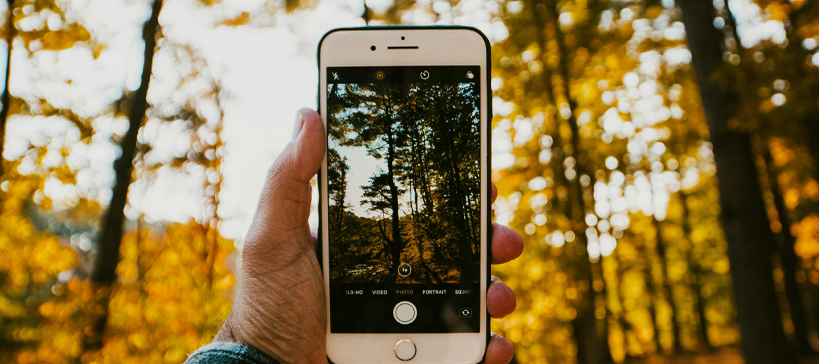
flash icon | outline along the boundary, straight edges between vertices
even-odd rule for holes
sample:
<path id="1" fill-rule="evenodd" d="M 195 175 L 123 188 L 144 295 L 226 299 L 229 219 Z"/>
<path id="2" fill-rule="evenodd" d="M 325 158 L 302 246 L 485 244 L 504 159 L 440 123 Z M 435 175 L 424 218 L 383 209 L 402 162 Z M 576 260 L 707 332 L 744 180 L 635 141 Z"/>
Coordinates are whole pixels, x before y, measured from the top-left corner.
<path id="1" fill-rule="evenodd" d="M 335 80 L 339 80 L 339 77 L 337 72 L 332 72 L 333 79 Z"/>

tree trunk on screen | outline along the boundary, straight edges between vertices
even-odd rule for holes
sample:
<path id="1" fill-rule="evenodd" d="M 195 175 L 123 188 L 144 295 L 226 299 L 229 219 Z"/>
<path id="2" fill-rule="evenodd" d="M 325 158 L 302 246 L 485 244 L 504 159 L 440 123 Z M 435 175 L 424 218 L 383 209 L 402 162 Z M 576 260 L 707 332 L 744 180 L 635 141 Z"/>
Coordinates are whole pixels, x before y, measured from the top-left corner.
<path id="1" fill-rule="evenodd" d="M 737 317 L 742 343 L 742 351 L 747 364 L 780 363 L 795 363 L 795 357 L 785 337 L 772 275 L 770 256 L 774 240 L 761 191 L 749 133 L 728 129 L 728 122 L 737 115 L 737 93 L 713 81 L 714 71 L 723 66 L 721 45 L 725 39 L 723 33 L 712 26 L 714 9 L 711 0 L 681 0 L 680 5 L 694 69 L 711 138 L 717 169 L 718 189 L 720 194 L 721 218 L 726 237 L 737 310 Z"/>
<path id="2" fill-rule="evenodd" d="M 8 10 L 8 14 L 6 26 L 6 34 L 7 52 L 6 67 L 4 89 L 0 102 L 2 102 L 2 108 L 0 111 L 0 175 L 4 172 L 3 169 L 2 158 L 5 135 L 5 128 L 11 101 L 9 86 L 11 64 L 12 42 L 17 32 L 14 26 L 13 18 L 14 0 L 7 0 Z"/>
<path id="3" fill-rule="evenodd" d="M 143 67 L 140 86 L 133 95 L 129 115 L 130 127 L 120 144 L 121 156 L 114 162 L 115 180 L 111 200 L 103 218 L 98 243 L 99 251 L 91 269 L 91 281 L 96 288 L 99 300 L 97 303 L 102 313 L 91 323 L 90 332 L 86 333 L 84 340 L 85 349 L 97 350 L 103 346 L 103 338 L 108 315 L 108 307 L 111 291 L 111 287 L 117 278 L 116 269 L 119 259 L 119 250 L 123 232 L 124 210 L 127 200 L 128 188 L 131 182 L 131 175 L 136 149 L 136 144 L 138 132 L 148 106 L 147 101 L 147 95 L 156 43 L 156 37 L 159 25 L 158 18 L 162 5 L 162 0 L 155 0 L 152 7 L 151 17 L 143 26 L 143 39 L 145 46 Z"/>
<path id="4" fill-rule="evenodd" d="M 393 120 L 391 116 L 388 116 L 387 136 L 388 152 L 387 160 L 389 189 L 390 193 L 389 200 L 391 210 L 392 244 L 393 245 L 391 275 L 396 281 L 398 278 L 398 269 L 401 263 L 401 254 L 403 249 L 401 237 L 399 214 L 399 195 L 398 188 L 395 182 L 395 177 L 394 173 L 395 167 L 395 139 L 391 124 Z"/>
<path id="5" fill-rule="evenodd" d="M 773 160 L 768 145 L 762 145 L 768 182 L 773 196 L 773 200 L 781 227 L 777 235 L 776 248 L 780 258 L 780 263 L 782 268 L 785 291 L 788 301 L 791 320 L 794 328 L 794 338 L 798 355 L 816 355 L 810 343 L 810 333 L 807 316 L 804 306 L 804 300 L 800 286 L 796 279 L 797 274 L 800 270 L 801 261 L 795 252 L 794 248 L 796 240 L 791 231 L 791 225 L 786 206 L 773 164 Z"/>

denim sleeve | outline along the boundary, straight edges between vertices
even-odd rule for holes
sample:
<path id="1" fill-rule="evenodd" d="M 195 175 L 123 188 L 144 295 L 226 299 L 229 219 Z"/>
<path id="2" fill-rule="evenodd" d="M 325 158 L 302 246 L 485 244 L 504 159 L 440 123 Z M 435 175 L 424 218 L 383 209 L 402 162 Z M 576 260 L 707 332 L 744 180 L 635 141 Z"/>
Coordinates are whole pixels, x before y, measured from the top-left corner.
<path id="1" fill-rule="evenodd" d="M 268 355 L 253 347 L 232 342 L 214 342 L 200 348 L 187 358 L 185 364 L 281 364 Z"/>

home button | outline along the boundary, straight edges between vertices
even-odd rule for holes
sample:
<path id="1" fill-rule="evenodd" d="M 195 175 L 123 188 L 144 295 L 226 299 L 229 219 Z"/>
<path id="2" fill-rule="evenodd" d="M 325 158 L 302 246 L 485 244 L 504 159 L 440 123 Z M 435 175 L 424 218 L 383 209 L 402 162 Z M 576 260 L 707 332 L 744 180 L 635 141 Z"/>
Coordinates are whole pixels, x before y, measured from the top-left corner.
<path id="1" fill-rule="evenodd" d="M 410 361 L 415 357 L 416 353 L 416 346 L 411 340 L 407 339 L 401 339 L 395 344 L 394 349 L 395 354 L 398 359 L 402 361 Z"/>

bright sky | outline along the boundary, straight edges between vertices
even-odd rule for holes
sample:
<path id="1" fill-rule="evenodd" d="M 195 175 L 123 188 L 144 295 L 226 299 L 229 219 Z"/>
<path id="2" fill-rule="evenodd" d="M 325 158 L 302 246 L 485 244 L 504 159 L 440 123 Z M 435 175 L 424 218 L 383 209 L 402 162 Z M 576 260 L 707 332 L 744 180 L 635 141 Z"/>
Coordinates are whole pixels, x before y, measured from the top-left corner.
<path id="1" fill-rule="evenodd" d="M 383 159 L 380 160 L 368 155 L 364 147 L 348 147 L 334 146 L 335 150 L 343 157 L 347 156 L 350 169 L 347 176 L 347 188 L 345 201 L 357 216 L 377 217 L 379 215 L 369 211 L 369 205 L 362 204 L 361 201 L 364 200 L 362 186 L 369 185 L 369 179 L 377 173 L 379 169 L 386 172 L 386 164 Z"/>
<path id="2" fill-rule="evenodd" d="M 210 75 L 223 84 L 224 127 L 222 137 L 226 147 L 219 214 L 224 220 L 220 230 L 228 238 L 242 238 L 249 225 L 269 166 L 288 142 L 297 108 L 316 106 L 316 46 L 321 36 L 331 28 L 364 25 L 360 17 L 364 5 L 358 0 L 319 0 L 314 8 L 289 14 L 276 10 L 263 0 L 224 0 L 209 8 L 194 0 L 166 0 L 160 19 L 166 42 L 191 45 L 208 64 Z M 96 134 L 90 144 L 79 142 L 79 132 L 64 119 L 16 115 L 8 120 L 3 158 L 21 161 L 20 172 L 29 173 L 66 163 L 76 174 L 77 184 L 63 184 L 55 178 L 48 178 L 44 193 L 55 201 L 54 209 L 66 208 L 82 196 L 108 202 L 113 181 L 112 163 L 119 151 L 109 140 L 127 131 L 127 119 L 100 115 L 122 94 L 122 88 L 137 89 L 142 63 L 141 26 L 150 13 L 150 0 L 62 0 L 67 22 L 81 22 L 104 48 L 96 59 L 88 47 L 80 46 L 57 52 L 40 50 L 29 54 L 19 39 L 13 46 L 11 92 L 33 104 L 45 98 L 56 108 L 69 108 L 83 117 L 97 117 L 92 123 Z M 612 112 L 601 116 L 608 137 L 635 139 L 635 150 L 656 160 L 665 150 L 661 133 L 650 125 L 682 111 L 657 95 L 656 72 L 663 61 L 667 67 L 690 62 L 690 52 L 678 46 L 662 53 L 647 52 L 640 55 L 640 67 L 622 80 L 627 89 L 603 94 L 605 104 L 612 103 Z M 204 170 L 179 171 L 163 167 L 151 185 L 132 185 L 129 197 L 131 208 L 126 212 L 131 219 L 143 214 L 148 221 L 183 221 L 202 215 Z M 604 193 L 603 185 L 595 185 L 595 194 L 601 197 L 594 209 L 607 228 L 629 209 L 640 208 L 648 212 L 664 213 L 669 190 L 678 190 L 676 172 L 659 166 L 651 175 L 642 177 L 648 185 L 623 186 L 616 178 L 608 181 L 609 191 Z M 495 15 L 501 6 L 495 1 L 463 0 L 453 9 L 444 1 L 422 0 L 402 17 L 407 24 L 470 24 L 484 31 L 493 43 L 505 39 L 509 32 Z M 749 0 L 729 0 L 737 20 L 738 32 L 745 47 L 763 40 L 781 41 L 785 30 L 780 22 L 772 21 Z M 531 139 L 532 119 L 501 120 L 494 132 L 493 165 L 502 169 L 513 164 L 512 147 Z M 152 142 L 159 159 L 171 157 L 191 141 L 180 124 L 168 123 L 146 129 L 143 138 Z M 149 99 L 162 101 L 173 96 L 173 84 L 166 81 L 176 65 L 157 56 Z M 18 24 L 23 31 L 48 28 L 55 30 L 65 25 L 51 12 L 33 13 L 28 8 L 28 18 Z M 604 29 L 632 18 L 625 8 L 621 14 L 605 14 L 599 26 Z M 350 176 L 353 186 L 365 185 L 373 172 L 354 166 Z M 251 24 L 239 27 L 219 26 L 220 22 L 237 16 L 243 12 L 250 13 Z M 681 23 L 666 24 L 662 34 L 669 39 L 681 39 L 685 35 Z M 494 110 L 502 116 L 511 115 L 515 105 L 495 97 Z M 640 19 L 633 21 L 636 36 L 645 36 L 656 26 Z M 498 222 L 509 222 L 511 213 L 502 207 L 507 200 L 499 199 Z M 392 0 L 365 0 L 374 11 L 387 8 Z M 40 163 L 28 146 L 47 146 L 48 152 Z M 351 191 L 347 202 L 360 207 L 360 192 Z M 521 3 L 512 1 L 505 4 L 509 12 L 521 11 Z M 682 185 L 695 183 L 696 175 L 682 177 Z M 808 50 L 817 47 L 809 38 L 803 46 Z M 530 181 L 536 188 L 548 182 L 542 179 Z M 631 121 L 622 120 L 622 113 L 631 113 Z M 36 40 L 29 46 L 35 51 L 41 46 Z M 311 214 L 311 225 L 317 225 L 316 213 Z M 71 151 L 64 160 L 60 148 Z M 724 6 L 723 0 L 716 0 L 715 7 Z M 551 156 L 540 155 L 545 164 Z M 493 85 L 502 83 L 501 79 L 493 79 Z"/>
<path id="3" fill-rule="evenodd" d="M 296 110 L 301 107 L 315 107 L 317 86 L 316 49 L 320 37 L 331 28 L 364 25 L 361 15 L 363 4 L 360 0 L 320 0 L 314 8 L 289 14 L 276 10 L 263 0 L 224 0 L 209 8 L 194 0 L 166 0 L 160 18 L 164 39 L 177 44 L 189 44 L 206 60 L 212 77 L 221 81 L 226 98 L 222 101 L 225 111 L 222 137 L 226 149 L 222 172 L 224 180 L 220 197 L 219 215 L 224 219 L 221 230 L 226 237 L 241 238 L 249 226 L 268 168 L 289 141 Z M 46 98 L 54 107 L 69 108 L 84 117 L 92 117 L 104 112 L 121 94 L 124 87 L 133 90 L 138 87 L 142 61 L 141 26 L 149 15 L 151 0 L 73 0 L 60 3 L 66 12 L 67 22 L 78 21 L 105 47 L 96 59 L 88 47 L 79 46 L 59 52 L 45 51 L 27 52 L 19 41 L 13 46 L 11 92 L 30 102 Z M 80 197 L 94 198 L 106 203 L 110 198 L 110 187 L 113 182 L 112 163 L 119 150 L 109 142 L 113 135 L 125 135 L 128 120 L 102 116 L 93 121 L 95 136 L 89 146 L 79 140 L 79 133 L 63 118 L 16 116 L 8 121 L 4 159 L 22 159 L 21 171 L 31 173 L 43 168 L 63 164 L 60 147 L 71 151 L 66 162 L 77 174 L 77 183 L 65 185 L 54 179 L 44 193 L 56 201 L 54 209 L 64 208 Z M 131 186 L 127 214 L 131 219 L 143 214 L 147 221 L 182 221 L 202 215 L 203 206 L 201 182 L 204 176 L 202 170 L 179 171 L 162 167 L 152 185 L 136 184 Z M 498 9 L 497 3 L 477 0 L 464 0 L 455 8 L 420 0 L 418 10 L 405 13 L 406 23 L 429 24 L 435 21 L 478 26 L 494 41 L 503 40 L 508 33 L 500 20 L 490 15 Z M 152 142 L 159 159 L 169 158 L 190 140 L 179 123 L 165 123 L 146 131 L 142 137 Z M 162 60 L 158 53 L 154 69 L 155 78 L 149 92 L 149 100 L 163 100 L 174 92 L 163 81 L 176 65 Z M 19 24 L 24 31 L 48 27 L 54 31 L 64 24 L 51 20 L 53 14 L 42 12 Z M 250 25 L 236 27 L 218 26 L 219 21 L 236 17 L 244 11 L 252 15 Z M 41 166 L 27 149 L 30 145 L 48 145 L 49 154 Z M 368 6 L 377 11 L 389 6 L 389 0 L 367 0 Z M 365 185 L 371 173 L 361 172 L 350 178 Z M 351 203 L 358 205 L 361 198 L 350 196 Z M 317 225 L 316 213 L 312 213 L 311 224 Z"/>

